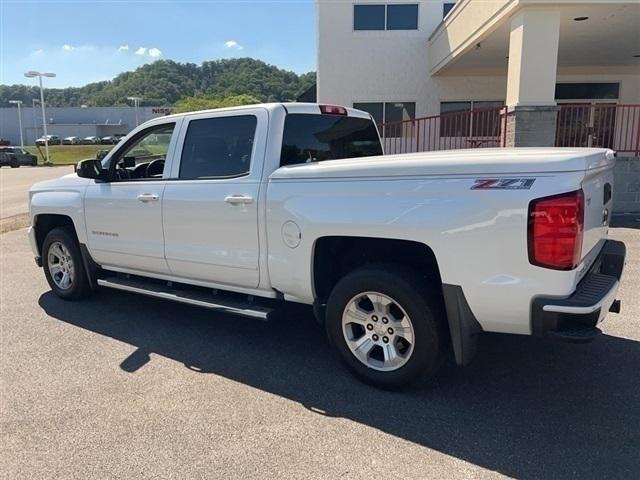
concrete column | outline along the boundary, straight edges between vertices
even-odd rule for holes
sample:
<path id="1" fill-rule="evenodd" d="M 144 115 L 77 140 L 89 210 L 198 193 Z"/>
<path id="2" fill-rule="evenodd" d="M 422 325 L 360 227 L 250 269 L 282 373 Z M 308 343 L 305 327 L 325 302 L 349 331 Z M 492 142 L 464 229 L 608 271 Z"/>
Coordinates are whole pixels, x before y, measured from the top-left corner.
<path id="1" fill-rule="evenodd" d="M 556 10 L 531 8 L 525 8 L 517 13 L 511 20 L 507 88 L 506 99 L 509 115 L 507 122 L 506 142 L 507 146 L 554 146 L 557 111 L 555 100 L 555 91 L 560 22 L 560 12 Z"/>

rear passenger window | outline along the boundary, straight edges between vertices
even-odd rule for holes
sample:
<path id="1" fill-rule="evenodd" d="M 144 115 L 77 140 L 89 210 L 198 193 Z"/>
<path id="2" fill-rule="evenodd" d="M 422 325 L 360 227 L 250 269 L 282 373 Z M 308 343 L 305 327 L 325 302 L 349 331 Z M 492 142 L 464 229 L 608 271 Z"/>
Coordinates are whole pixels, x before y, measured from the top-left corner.
<path id="1" fill-rule="evenodd" d="M 190 121 L 186 135 L 182 152 L 179 179 L 200 179 L 241 176 L 249 173 L 257 122 L 257 118 L 253 115 L 242 115 L 194 120 Z"/>

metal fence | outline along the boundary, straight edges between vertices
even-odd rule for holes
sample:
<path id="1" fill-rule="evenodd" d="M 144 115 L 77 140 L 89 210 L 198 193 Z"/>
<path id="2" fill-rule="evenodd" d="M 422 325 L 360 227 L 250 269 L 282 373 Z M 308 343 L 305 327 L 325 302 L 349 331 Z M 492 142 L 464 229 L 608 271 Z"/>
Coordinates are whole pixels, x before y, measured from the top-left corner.
<path id="1" fill-rule="evenodd" d="M 386 123 L 379 126 L 386 154 L 470 148 L 505 147 L 506 143 L 509 111 L 505 107 L 447 113 L 397 122 Z M 593 104 L 563 104 L 559 106 L 556 128 L 555 147 L 601 147 L 610 148 L 618 152 L 640 156 L 640 105 L 612 104 L 597 103 Z"/>
<path id="2" fill-rule="evenodd" d="M 470 111 L 454 112 L 403 121 L 387 123 L 379 126 L 386 154 L 470 148 L 497 147 L 505 146 L 506 117 L 506 108 L 492 108 Z"/>
<path id="3" fill-rule="evenodd" d="M 636 156 L 640 156 L 640 105 L 629 105 L 596 103 L 594 104 L 566 104 L 560 105 L 557 122 L 556 135 L 556 146 L 565 147 L 599 147 L 610 148 L 621 153 L 630 153 Z"/>

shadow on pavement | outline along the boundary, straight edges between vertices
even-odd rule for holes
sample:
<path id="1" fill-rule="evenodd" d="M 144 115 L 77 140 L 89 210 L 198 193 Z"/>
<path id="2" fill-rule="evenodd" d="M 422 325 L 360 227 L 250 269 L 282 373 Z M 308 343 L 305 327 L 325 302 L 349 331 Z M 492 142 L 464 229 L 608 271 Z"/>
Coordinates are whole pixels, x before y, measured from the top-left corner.
<path id="1" fill-rule="evenodd" d="M 120 292 L 102 291 L 92 299 L 79 303 L 65 303 L 49 291 L 40 297 L 39 304 L 52 317 L 135 346 L 137 350 L 119 365 L 129 373 L 144 367 L 154 353 L 182 363 L 188 368 L 206 374 L 213 373 L 295 401 L 322 415 L 347 418 L 491 470 L 517 478 L 634 478 L 640 470 L 640 342 L 604 335 L 589 345 L 560 344 L 528 337 L 489 335 L 483 337 L 475 363 L 464 369 L 449 367 L 436 379 L 418 389 L 397 393 L 380 391 L 357 382 L 340 366 L 325 340 L 324 333 L 305 308 L 289 307 L 269 323 L 216 314 L 204 310 Z"/>
<path id="2" fill-rule="evenodd" d="M 640 214 L 614 214 L 611 219 L 610 223 L 610 227 L 615 228 L 621 227 L 624 228 L 635 228 L 640 229 Z"/>

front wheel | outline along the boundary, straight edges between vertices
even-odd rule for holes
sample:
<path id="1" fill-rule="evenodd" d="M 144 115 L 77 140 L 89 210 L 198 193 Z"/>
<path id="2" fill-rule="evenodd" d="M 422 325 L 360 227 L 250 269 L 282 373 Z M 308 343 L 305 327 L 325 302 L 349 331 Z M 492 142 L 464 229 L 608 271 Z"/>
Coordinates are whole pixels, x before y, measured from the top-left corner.
<path id="1" fill-rule="evenodd" d="M 68 228 L 55 228 L 48 233 L 43 243 L 42 253 L 43 265 L 45 276 L 51 288 L 58 297 L 67 300 L 76 300 L 87 296 L 91 291 L 84 267 L 81 252 L 74 233 Z"/>
<path id="2" fill-rule="evenodd" d="M 444 310 L 440 292 L 412 270 L 394 265 L 363 267 L 347 275 L 338 282 L 331 294 L 327 306 L 327 332 L 330 340 L 335 346 L 341 358 L 351 372 L 364 381 L 378 387 L 390 389 L 399 388 L 434 375 L 440 366 L 446 350 L 446 334 Z"/>

